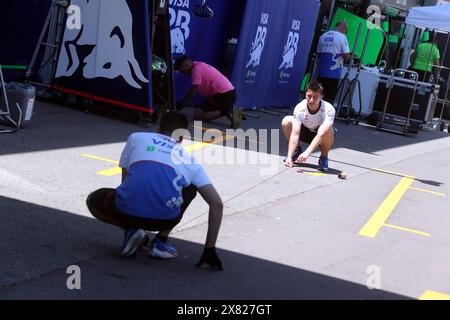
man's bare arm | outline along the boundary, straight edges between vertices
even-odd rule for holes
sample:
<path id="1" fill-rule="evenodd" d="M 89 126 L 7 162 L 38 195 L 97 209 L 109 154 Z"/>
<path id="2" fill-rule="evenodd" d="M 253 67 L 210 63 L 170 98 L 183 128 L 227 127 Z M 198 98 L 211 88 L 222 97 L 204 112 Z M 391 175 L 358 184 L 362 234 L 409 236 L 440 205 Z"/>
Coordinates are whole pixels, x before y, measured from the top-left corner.
<path id="1" fill-rule="evenodd" d="M 223 213 L 223 203 L 219 195 L 213 185 L 209 184 L 198 189 L 199 193 L 209 206 L 208 230 L 206 239 L 205 244 L 205 248 L 210 248 L 215 247 L 219 231 L 221 224 Z"/>
<path id="2" fill-rule="evenodd" d="M 300 136 L 301 125 L 294 120 L 292 122 L 292 129 L 291 134 L 289 139 L 288 150 L 287 158 L 286 162 L 286 166 L 292 167 L 292 156 L 296 149 L 298 145 Z"/>
<path id="3" fill-rule="evenodd" d="M 300 155 L 297 161 L 302 162 L 306 161 L 310 154 L 314 152 L 321 143 L 323 139 L 325 134 L 330 130 L 332 130 L 333 124 L 329 123 L 323 123 L 318 129 L 316 136 L 314 138 L 311 143 L 302 155 Z"/>

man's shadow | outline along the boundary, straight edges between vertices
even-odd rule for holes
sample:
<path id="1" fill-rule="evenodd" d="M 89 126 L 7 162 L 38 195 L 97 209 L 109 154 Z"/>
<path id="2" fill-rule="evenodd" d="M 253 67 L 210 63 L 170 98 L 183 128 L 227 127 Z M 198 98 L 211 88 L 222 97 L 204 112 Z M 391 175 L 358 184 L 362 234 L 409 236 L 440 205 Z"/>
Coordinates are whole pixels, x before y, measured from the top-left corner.
<path id="1" fill-rule="evenodd" d="M 319 166 L 317 165 L 312 164 L 308 163 L 294 163 L 294 167 L 302 170 L 306 173 L 322 173 L 328 175 L 335 175 L 337 176 L 342 173 L 342 171 L 337 169 L 331 168 L 329 168 L 329 170 L 327 172 L 319 170 Z"/>

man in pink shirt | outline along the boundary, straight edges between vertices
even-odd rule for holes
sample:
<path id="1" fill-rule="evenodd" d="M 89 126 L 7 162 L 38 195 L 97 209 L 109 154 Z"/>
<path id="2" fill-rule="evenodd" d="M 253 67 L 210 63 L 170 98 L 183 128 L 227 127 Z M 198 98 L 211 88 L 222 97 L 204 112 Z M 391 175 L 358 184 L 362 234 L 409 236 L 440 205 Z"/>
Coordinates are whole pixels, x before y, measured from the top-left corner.
<path id="1" fill-rule="evenodd" d="M 236 99 L 236 92 L 234 87 L 226 77 L 215 68 L 203 62 L 192 61 L 188 56 L 181 56 L 175 62 L 174 68 L 182 73 L 191 75 L 192 79 L 192 84 L 189 90 L 182 100 L 178 102 L 176 107 L 178 111 L 190 104 L 194 97 L 198 93 L 207 99 L 207 102 L 202 105 L 194 112 L 194 120 L 207 121 L 213 120 L 225 116 L 230 119 L 232 128 L 237 128 L 241 122 L 243 110 L 234 106 Z"/>

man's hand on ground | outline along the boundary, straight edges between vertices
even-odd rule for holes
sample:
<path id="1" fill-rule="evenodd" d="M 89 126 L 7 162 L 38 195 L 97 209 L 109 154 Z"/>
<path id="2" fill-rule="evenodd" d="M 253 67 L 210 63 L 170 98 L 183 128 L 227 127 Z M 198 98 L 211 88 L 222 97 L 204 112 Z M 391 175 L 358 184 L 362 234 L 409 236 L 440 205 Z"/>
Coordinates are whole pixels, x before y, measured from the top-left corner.
<path id="1" fill-rule="evenodd" d="M 293 167 L 293 162 L 291 158 L 289 157 L 287 157 L 285 162 L 285 166 L 291 168 Z"/>
<path id="2" fill-rule="evenodd" d="M 295 162 L 298 163 L 302 163 L 306 161 L 308 159 L 309 155 L 306 151 L 301 154 L 299 156 Z"/>
<path id="3" fill-rule="evenodd" d="M 207 263 L 213 269 L 222 271 L 223 269 L 221 261 L 217 255 L 215 246 L 211 248 L 205 248 L 199 262 L 196 265 L 196 267 L 200 267 L 205 263 Z"/>

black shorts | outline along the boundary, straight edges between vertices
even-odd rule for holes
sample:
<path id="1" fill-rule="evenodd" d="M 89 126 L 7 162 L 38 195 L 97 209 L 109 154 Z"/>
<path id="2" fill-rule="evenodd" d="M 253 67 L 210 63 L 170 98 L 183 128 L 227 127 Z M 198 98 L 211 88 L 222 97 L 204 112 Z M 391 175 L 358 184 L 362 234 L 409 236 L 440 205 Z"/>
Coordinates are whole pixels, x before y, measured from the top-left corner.
<path id="1" fill-rule="evenodd" d="M 306 127 L 302 124 L 301 126 L 300 135 L 300 141 L 304 142 L 305 143 L 310 144 L 317 134 L 317 131 L 312 131 Z"/>
<path id="2" fill-rule="evenodd" d="M 301 141 L 307 144 L 310 144 L 317 134 L 317 130 L 313 131 L 309 129 L 302 124 L 301 126 L 300 135 L 300 141 Z M 337 130 L 333 126 L 333 132 L 335 136 L 337 131 Z"/>
<path id="3" fill-rule="evenodd" d="M 183 216 L 184 210 L 180 210 L 180 215 L 174 219 L 170 220 L 159 220 L 149 219 L 133 216 L 122 212 L 115 206 L 115 189 L 104 188 L 93 192 L 87 197 L 87 205 L 92 214 L 98 219 L 106 223 L 115 225 L 125 229 L 132 229 L 130 228 L 142 229 L 150 231 L 164 231 L 173 229 L 181 220 Z"/>
<path id="4" fill-rule="evenodd" d="M 208 101 L 199 107 L 204 113 L 216 111 L 221 111 L 221 116 L 225 116 L 230 114 L 233 108 L 236 101 L 236 90 L 231 90 L 231 91 L 214 95 L 209 101 Z"/>

